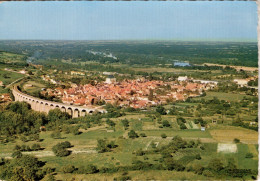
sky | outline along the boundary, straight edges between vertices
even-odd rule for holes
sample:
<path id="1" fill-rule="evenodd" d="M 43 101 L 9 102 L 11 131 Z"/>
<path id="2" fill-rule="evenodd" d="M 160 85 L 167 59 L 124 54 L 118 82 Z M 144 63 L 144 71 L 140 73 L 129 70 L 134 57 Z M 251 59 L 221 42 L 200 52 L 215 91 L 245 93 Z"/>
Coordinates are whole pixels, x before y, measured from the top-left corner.
<path id="1" fill-rule="evenodd" d="M 136 2 L 98 1 L 67 1 L 63 2 L 53 1 L 46 2 L 40 1 L 29 1 L 25 2 L 12 1 L 0 3 L 0 39 L 47 40 L 228 40 L 251 41 L 257 41 L 257 7 L 256 2 L 248 1 L 207 2 L 177 1 L 151 1 L 147 2 L 143 1 Z"/>

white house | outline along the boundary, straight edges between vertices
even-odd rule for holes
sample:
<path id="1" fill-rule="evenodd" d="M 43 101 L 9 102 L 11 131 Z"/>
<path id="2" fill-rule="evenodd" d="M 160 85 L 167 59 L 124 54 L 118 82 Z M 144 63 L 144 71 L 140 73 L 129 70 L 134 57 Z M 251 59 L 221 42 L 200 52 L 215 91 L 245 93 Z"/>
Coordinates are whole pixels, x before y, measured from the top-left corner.
<path id="1" fill-rule="evenodd" d="M 240 87 L 247 86 L 248 80 L 244 79 L 234 79 L 234 82 L 237 83 Z"/>
<path id="2" fill-rule="evenodd" d="M 178 81 L 184 81 L 188 80 L 188 77 L 186 76 L 179 76 L 178 79 Z"/>

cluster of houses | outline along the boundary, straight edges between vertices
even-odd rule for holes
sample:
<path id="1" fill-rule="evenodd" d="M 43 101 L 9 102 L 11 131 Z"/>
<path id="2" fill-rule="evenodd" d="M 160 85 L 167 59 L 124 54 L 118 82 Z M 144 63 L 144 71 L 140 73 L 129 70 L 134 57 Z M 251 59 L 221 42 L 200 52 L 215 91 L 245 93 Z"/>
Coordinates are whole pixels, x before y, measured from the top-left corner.
<path id="1" fill-rule="evenodd" d="M 247 87 L 248 86 L 248 82 L 250 81 L 254 81 L 258 79 L 258 76 L 252 76 L 254 77 L 249 77 L 245 79 L 234 79 L 234 82 L 240 87 Z"/>
<path id="2" fill-rule="evenodd" d="M 41 76 L 42 80 L 43 80 L 52 84 L 57 84 L 60 83 L 51 77 L 52 76 L 47 75 L 43 75 Z"/>
<path id="3" fill-rule="evenodd" d="M 186 81 L 177 81 L 165 82 L 158 80 L 154 80 L 150 81 L 143 78 L 134 80 L 125 80 L 121 82 L 116 82 L 116 79 L 111 75 L 107 77 L 106 81 L 93 86 L 94 85 L 88 84 L 84 85 L 74 86 L 68 89 L 57 88 L 55 89 L 49 89 L 42 91 L 43 95 L 49 94 L 48 95 L 57 97 L 61 99 L 63 103 L 68 104 L 78 105 L 85 106 L 108 103 L 115 104 L 124 107 L 130 107 L 143 109 L 149 106 L 163 104 L 167 103 L 169 101 L 183 101 L 190 97 L 196 97 L 201 95 L 205 89 L 208 89 L 212 83 L 205 83 Z"/>

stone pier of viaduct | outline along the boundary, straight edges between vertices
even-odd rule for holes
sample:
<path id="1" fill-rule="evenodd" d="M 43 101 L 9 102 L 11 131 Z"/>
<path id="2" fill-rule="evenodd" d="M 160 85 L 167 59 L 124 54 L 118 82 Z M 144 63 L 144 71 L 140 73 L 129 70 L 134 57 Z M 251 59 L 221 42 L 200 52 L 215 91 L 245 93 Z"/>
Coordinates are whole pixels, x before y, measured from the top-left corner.
<path id="1" fill-rule="evenodd" d="M 49 101 L 31 96 L 21 92 L 21 91 L 18 90 L 17 86 L 14 86 L 12 90 L 13 96 L 14 94 L 15 101 L 24 101 L 30 104 L 33 110 L 47 113 L 52 109 L 59 108 L 61 111 L 66 112 L 72 116 L 72 118 L 76 118 L 79 117 L 84 116 L 87 114 L 92 114 L 93 112 L 106 113 L 106 111 L 105 109 L 97 108 L 90 108 L 82 106 L 79 106 L 69 105 L 61 103 Z"/>

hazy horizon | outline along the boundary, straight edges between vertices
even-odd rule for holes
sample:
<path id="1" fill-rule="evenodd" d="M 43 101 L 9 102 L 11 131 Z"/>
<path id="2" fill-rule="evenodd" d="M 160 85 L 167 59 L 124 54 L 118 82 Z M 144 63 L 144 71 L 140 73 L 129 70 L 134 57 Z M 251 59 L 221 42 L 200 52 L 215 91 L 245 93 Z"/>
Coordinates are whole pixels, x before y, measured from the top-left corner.
<path id="1" fill-rule="evenodd" d="M 178 2 L 174 1 L 168 2 L 99 2 L 88 1 L 66 2 L 44 2 L 40 1 L 36 2 L 16 2 L 4 2 L 0 4 L 0 40 L 55 40 L 74 41 L 78 40 L 87 41 L 194 41 L 199 42 L 203 41 L 240 42 L 257 42 L 257 7 L 256 2 L 249 1 L 245 2 L 236 1 L 232 2 Z"/>

